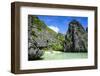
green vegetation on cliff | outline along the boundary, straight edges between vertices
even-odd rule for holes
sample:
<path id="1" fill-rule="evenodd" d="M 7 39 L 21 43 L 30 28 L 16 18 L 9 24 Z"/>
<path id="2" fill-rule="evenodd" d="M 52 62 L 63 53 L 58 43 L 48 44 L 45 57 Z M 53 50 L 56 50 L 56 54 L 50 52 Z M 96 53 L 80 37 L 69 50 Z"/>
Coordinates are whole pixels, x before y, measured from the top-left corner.
<path id="1" fill-rule="evenodd" d="M 62 44 L 64 40 L 64 35 L 60 33 L 57 33 L 51 29 L 42 21 L 36 16 L 29 15 L 30 18 L 31 16 L 31 24 L 32 28 L 31 26 L 32 30 L 31 29 L 32 34 L 31 35 L 33 39 L 34 40 L 38 43 L 41 43 L 37 45 L 39 46 L 38 47 L 42 50 L 42 49 L 45 50 L 50 50 L 48 49 L 57 50 L 61 50 L 62 52 L 63 48 L 63 44 Z"/>

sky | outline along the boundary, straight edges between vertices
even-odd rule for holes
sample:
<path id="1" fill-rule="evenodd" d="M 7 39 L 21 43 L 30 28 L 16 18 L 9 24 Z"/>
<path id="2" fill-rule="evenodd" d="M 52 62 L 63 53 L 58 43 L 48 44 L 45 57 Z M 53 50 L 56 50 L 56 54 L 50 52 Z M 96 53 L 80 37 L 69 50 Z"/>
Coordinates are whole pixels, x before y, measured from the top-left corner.
<path id="1" fill-rule="evenodd" d="M 85 29 L 86 29 L 86 28 L 88 25 L 88 17 L 80 17 L 66 16 L 52 16 L 42 15 L 38 15 L 38 18 L 43 21 L 44 21 L 44 22 L 47 26 L 53 30 L 58 33 L 58 32 L 63 34 L 67 34 L 66 33 L 68 29 L 68 26 L 69 22 L 70 22 L 74 19 L 80 22 Z"/>

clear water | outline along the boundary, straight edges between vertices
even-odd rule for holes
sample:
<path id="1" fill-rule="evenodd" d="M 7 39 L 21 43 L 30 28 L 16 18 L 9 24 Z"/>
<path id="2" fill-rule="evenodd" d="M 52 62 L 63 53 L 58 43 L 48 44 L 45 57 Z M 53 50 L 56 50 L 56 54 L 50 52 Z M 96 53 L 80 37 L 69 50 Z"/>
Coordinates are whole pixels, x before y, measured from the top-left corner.
<path id="1" fill-rule="evenodd" d="M 66 59 L 79 59 L 88 58 L 88 53 L 67 53 L 56 51 L 46 51 L 43 56 L 42 55 L 43 60 L 56 60 L 61 59 L 59 60 Z"/>

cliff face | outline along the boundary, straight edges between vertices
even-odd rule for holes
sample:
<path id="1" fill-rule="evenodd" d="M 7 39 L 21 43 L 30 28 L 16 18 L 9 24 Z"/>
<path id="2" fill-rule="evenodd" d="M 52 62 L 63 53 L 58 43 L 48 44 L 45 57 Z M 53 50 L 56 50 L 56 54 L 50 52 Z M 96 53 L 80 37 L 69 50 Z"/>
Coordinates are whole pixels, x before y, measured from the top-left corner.
<path id="1" fill-rule="evenodd" d="M 67 32 L 65 36 L 64 49 L 65 52 L 87 52 L 87 45 L 88 47 L 87 41 L 88 43 L 87 37 L 88 39 L 87 32 L 86 31 L 78 21 L 74 20 L 69 23 L 69 27 Z"/>
<path id="2" fill-rule="evenodd" d="M 44 51 L 42 50 L 46 49 L 50 50 L 48 49 L 59 50 L 63 50 L 62 40 L 64 40 L 64 36 L 62 34 L 58 33 L 57 33 L 48 27 L 44 22 L 40 20 L 37 16 L 29 15 L 28 18 L 28 51 L 29 59 L 31 59 L 35 58 L 35 59 L 39 57 L 39 58 L 43 55 Z"/>

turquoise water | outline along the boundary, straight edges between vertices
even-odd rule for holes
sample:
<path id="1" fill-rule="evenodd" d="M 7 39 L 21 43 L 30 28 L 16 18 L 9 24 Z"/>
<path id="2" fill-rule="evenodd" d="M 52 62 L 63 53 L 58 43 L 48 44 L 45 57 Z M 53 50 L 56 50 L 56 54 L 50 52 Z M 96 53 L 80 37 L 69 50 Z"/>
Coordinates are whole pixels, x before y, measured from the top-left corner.
<path id="1" fill-rule="evenodd" d="M 62 59 L 60 60 L 65 59 L 81 59 L 88 58 L 88 53 L 67 53 L 56 51 L 46 51 L 43 56 L 42 55 L 43 60 L 55 60 Z"/>

